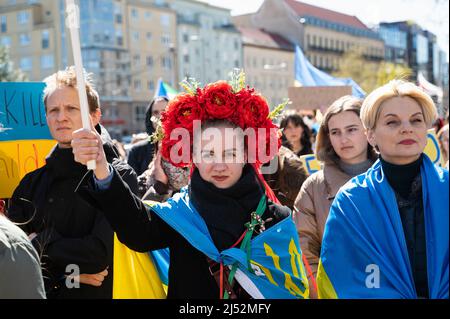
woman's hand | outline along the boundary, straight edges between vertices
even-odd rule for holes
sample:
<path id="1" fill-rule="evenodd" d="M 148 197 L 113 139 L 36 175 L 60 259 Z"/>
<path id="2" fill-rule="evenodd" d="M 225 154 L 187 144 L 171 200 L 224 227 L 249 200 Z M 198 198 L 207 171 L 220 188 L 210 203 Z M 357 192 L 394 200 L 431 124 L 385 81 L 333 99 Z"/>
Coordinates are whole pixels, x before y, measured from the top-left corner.
<path id="1" fill-rule="evenodd" d="M 169 181 L 168 177 L 165 173 L 162 167 L 161 160 L 162 160 L 161 155 L 162 154 L 158 151 L 154 162 L 153 171 L 152 173 L 155 179 L 156 180 L 166 185 L 167 185 Z"/>
<path id="2" fill-rule="evenodd" d="M 86 165 L 88 161 L 92 160 L 96 160 L 96 168 L 94 172 L 97 179 L 104 179 L 109 176 L 109 170 L 108 165 L 105 154 L 103 148 L 103 143 L 99 134 L 94 130 L 88 131 L 90 130 L 80 129 L 73 132 L 72 135 L 73 138 L 71 144 L 73 151 L 75 161 L 80 163 Z"/>

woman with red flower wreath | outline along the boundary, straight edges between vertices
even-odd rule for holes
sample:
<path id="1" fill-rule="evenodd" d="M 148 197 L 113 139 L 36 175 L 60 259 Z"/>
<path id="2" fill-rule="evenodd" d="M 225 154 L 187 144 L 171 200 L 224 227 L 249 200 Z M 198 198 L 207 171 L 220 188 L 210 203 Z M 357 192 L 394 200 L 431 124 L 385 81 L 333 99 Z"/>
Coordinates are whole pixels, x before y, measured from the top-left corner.
<path id="1" fill-rule="evenodd" d="M 83 164 L 92 159 L 96 159 L 97 167 L 92 178 L 85 178 L 78 191 L 81 196 L 96 205 L 101 206 L 120 241 L 133 250 L 144 252 L 164 248 L 170 248 L 170 260 L 168 298 L 307 298 L 309 291 L 297 234 L 289 208 L 279 205 L 258 171 L 260 164 L 275 156 L 280 146 L 280 141 L 276 126 L 272 123 L 273 113 L 269 114 L 269 108 L 264 98 L 253 90 L 244 86 L 243 73 L 239 73 L 231 84 L 222 81 L 211 84 L 202 89 L 191 83 L 184 84 L 188 92 L 180 95 L 170 102 L 162 116 L 161 130 L 155 135 L 162 138 L 162 155 L 174 165 L 182 167 L 190 166 L 192 171 L 189 185 L 165 203 L 149 206 L 133 195 L 114 169 L 106 163 L 102 149 L 95 146 L 98 136 L 93 132 L 82 130 L 75 132 L 72 145 L 76 160 Z M 249 157 L 252 146 L 254 154 Z"/>

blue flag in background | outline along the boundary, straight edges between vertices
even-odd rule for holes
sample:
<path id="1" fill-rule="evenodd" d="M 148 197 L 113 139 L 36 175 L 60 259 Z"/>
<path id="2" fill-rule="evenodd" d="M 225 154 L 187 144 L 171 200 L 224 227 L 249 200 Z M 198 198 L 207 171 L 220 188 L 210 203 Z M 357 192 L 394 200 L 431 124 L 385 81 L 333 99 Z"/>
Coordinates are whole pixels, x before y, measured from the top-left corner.
<path id="1" fill-rule="evenodd" d="M 170 100 L 174 98 L 178 93 L 179 92 L 166 83 L 160 78 L 158 81 L 157 90 L 156 88 L 155 94 L 155 98 L 158 97 L 165 97 L 169 99 Z"/>
<path id="2" fill-rule="evenodd" d="M 359 98 L 363 98 L 365 96 L 365 92 L 361 88 L 359 85 L 350 78 L 336 78 L 318 69 L 311 64 L 304 55 L 300 47 L 296 44 L 295 71 L 295 76 L 297 81 L 303 86 L 352 86 L 352 95 Z"/>

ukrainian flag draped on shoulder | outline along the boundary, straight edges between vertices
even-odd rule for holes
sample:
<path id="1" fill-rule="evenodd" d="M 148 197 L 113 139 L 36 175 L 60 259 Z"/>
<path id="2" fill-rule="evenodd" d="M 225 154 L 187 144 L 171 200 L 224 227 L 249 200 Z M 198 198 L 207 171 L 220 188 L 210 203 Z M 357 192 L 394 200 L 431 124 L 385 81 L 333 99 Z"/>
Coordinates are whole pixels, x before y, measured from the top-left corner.
<path id="1" fill-rule="evenodd" d="M 247 253 L 237 248 L 232 248 L 219 252 L 214 244 L 204 221 L 189 200 L 187 186 L 165 203 L 157 204 L 150 208 L 157 214 L 169 225 L 180 234 L 194 247 L 217 262 L 223 262 L 225 266 L 236 264 L 238 268 L 235 277 L 240 284 L 252 297 L 260 299 L 266 298 L 273 299 L 307 298 L 309 294 L 308 283 L 301 256 L 301 252 L 295 227 L 291 218 L 286 218 L 257 236 L 251 240 L 250 264 L 252 269 L 248 269 Z"/>
<path id="2" fill-rule="evenodd" d="M 396 200 L 395 194 L 384 175 L 380 161 L 377 161 L 367 172 L 354 178 L 341 189 L 333 202 L 325 229 L 317 278 L 319 294 L 319 298 L 417 298 L 401 219 Z M 434 298 L 449 298 L 449 188 L 448 171 L 435 166 L 427 156 L 423 155 L 421 170 L 423 201 L 425 223 L 429 297 Z"/>

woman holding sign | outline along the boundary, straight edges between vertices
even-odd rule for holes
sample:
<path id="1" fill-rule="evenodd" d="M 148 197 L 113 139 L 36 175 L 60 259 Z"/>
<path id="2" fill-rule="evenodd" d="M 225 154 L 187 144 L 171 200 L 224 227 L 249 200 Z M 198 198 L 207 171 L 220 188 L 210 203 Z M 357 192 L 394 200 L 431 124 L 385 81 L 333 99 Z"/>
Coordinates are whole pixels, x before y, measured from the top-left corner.
<path id="1" fill-rule="evenodd" d="M 364 172 L 372 165 L 376 158 L 376 154 L 368 143 L 362 123 L 359 117 L 362 101 L 354 97 L 344 96 L 333 103 L 325 114 L 319 130 L 317 139 L 316 156 L 323 164 L 323 169 L 313 174 L 304 182 L 295 202 L 294 218 L 299 236 L 302 249 L 312 269 L 315 277 L 317 271 L 324 229 L 331 204 L 340 187 L 353 177 Z"/>
<path id="2" fill-rule="evenodd" d="M 357 176 L 340 189 L 332 205 L 325 229 L 317 278 L 320 298 L 449 298 L 449 186 L 448 171 L 434 165 L 423 152 L 427 142 L 427 132 L 437 115 L 433 100 L 413 83 L 395 80 L 375 90 L 365 99 L 361 112 L 361 118 L 367 132 L 369 142 L 380 154 L 380 158 L 365 174 Z"/>
<path id="3" fill-rule="evenodd" d="M 87 179 L 80 190 L 80 194 L 103 209 L 107 218 L 122 242 L 134 250 L 145 251 L 170 247 L 170 260 L 168 298 L 306 298 L 309 292 L 294 223 L 291 219 L 289 209 L 275 203 L 275 198 L 258 171 L 258 166 L 277 154 L 280 145 L 276 127 L 273 123 L 266 100 L 252 89 L 246 88 L 242 74 L 230 84 L 224 81 L 210 84 L 201 89 L 194 84 L 189 84 L 187 94 L 181 94 L 171 101 L 162 116 L 162 156 L 178 166 L 185 167 L 192 164 L 192 173 L 189 185 L 165 203 L 148 206 L 144 204 L 127 189 L 117 172 L 107 164 L 100 148 L 94 146 L 98 138 L 95 133 L 81 130 L 74 133 L 73 148 L 78 162 L 85 163 L 93 158 L 98 161 L 94 179 Z M 243 129 L 248 129 L 260 143 L 248 136 L 244 136 Z"/>

